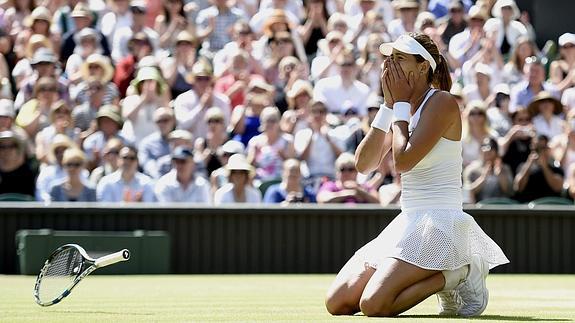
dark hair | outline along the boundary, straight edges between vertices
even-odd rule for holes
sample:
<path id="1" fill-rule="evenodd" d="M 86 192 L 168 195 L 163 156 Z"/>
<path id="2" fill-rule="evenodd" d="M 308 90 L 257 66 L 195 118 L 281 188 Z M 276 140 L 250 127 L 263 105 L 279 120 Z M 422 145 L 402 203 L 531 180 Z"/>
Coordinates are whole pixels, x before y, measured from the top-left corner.
<path id="1" fill-rule="evenodd" d="M 444 91 L 450 91 L 452 83 L 448 65 L 446 59 L 441 55 L 437 46 L 429 36 L 421 33 L 409 33 L 409 36 L 415 39 L 419 43 L 428 51 L 435 61 L 437 65 L 435 72 L 430 68 L 428 74 L 427 81 L 437 88 Z M 416 59 L 419 63 L 426 61 L 421 55 L 415 55 Z"/>
<path id="2" fill-rule="evenodd" d="M 165 24 L 168 25 L 169 25 L 172 19 L 172 18 L 167 7 L 165 2 L 163 5 L 163 14 L 165 18 Z M 184 9 L 185 2 L 183 1 L 185 0 L 180 0 L 181 6 L 179 13 L 183 18 L 186 18 L 186 13 Z"/>
<path id="3" fill-rule="evenodd" d="M 496 152 L 498 152 L 499 148 L 499 146 L 497 142 L 494 138 L 488 137 L 484 139 L 481 145 L 483 147 L 489 147 L 491 151 L 492 150 Z"/>

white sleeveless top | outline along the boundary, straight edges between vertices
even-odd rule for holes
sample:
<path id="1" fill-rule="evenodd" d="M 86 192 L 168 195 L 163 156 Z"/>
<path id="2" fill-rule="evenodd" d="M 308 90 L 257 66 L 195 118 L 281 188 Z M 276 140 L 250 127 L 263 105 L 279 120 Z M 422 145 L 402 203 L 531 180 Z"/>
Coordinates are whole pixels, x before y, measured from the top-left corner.
<path id="1" fill-rule="evenodd" d="M 402 191 L 401 200 L 401 206 L 403 211 L 419 209 L 462 209 L 462 148 L 461 141 L 454 141 L 441 137 L 432 150 L 415 166 L 410 170 L 401 174 Z M 432 88 L 426 96 L 423 101 L 414 114 L 410 119 L 409 126 L 410 135 L 416 127 L 420 118 L 421 113 L 427 101 L 437 90 Z"/>

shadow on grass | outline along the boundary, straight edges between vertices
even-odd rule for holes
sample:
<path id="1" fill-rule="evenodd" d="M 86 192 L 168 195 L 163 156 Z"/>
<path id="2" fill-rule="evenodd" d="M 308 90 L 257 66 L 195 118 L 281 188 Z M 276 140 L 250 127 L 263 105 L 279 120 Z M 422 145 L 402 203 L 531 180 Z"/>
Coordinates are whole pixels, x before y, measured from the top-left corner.
<path id="1" fill-rule="evenodd" d="M 539 321 L 552 322 L 571 322 L 572 320 L 568 319 L 564 319 L 540 318 L 528 316 L 514 316 L 492 315 L 486 315 L 474 317 L 443 316 L 433 315 L 402 315 L 395 318 L 414 318 L 437 319 L 452 319 L 457 320 L 459 319 L 485 321 L 503 321 L 526 322 L 535 322 Z"/>
<path id="2" fill-rule="evenodd" d="M 81 314 L 90 314 L 111 315 L 127 315 L 146 316 L 153 315 L 153 313 L 131 312 L 123 312 L 101 311 L 94 311 L 72 310 L 56 310 L 58 311 L 52 311 L 52 312 L 56 313 L 60 313 Z"/>

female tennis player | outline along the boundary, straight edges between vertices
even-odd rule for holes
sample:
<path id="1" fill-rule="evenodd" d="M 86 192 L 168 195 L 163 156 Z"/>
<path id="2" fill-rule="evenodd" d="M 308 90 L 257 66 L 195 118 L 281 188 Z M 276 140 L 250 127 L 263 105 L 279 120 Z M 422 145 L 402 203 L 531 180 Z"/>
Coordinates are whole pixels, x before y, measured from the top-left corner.
<path id="1" fill-rule="evenodd" d="M 485 234 L 472 217 L 462 211 L 462 169 L 461 120 L 458 105 L 449 92 L 451 84 L 447 63 L 432 40 L 424 34 L 410 34 L 399 37 L 395 42 L 383 44 L 379 50 L 388 58 L 384 61 L 382 80 L 385 102 L 380 109 L 368 133 L 356 151 L 356 168 L 364 174 L 376 169 L 385 155 L 391 150 L 396 170 L 402 178 L 401 212 L 376 238 L 357 251 L 341 270 L 327 293 L 326 308 L 333 315 L 351 315 L 360 311 L 369 316 L 395 316 L 411 308 L 434 294 L 438 295 L 440 315 L 476 316 L 481 314 L 487 305 L 488 293 L 485 282 L 489 269 L 509 261 L 497 244 Z M 387 135 L 393 140 L 385 140 Z"/>

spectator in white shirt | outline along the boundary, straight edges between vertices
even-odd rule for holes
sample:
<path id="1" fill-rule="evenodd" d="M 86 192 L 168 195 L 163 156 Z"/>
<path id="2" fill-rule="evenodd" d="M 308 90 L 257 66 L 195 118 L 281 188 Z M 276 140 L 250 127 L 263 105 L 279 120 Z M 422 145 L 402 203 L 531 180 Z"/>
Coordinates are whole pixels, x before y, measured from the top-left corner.
<path id="1" fill-rule="evenodd" d="M 130 11 L 132 14 L 132 25 L 118 29 L 113 36 L 112 51 L 112 58 L 115 62 L 119 62 L 123 58 L 129 55 L 128 44 L 129 41 L 136 32 L 144 32 L 153 45 L 153 48 L 158 48 L 159 40 L 158 32 L 146 26 L 146 4 L 142 1 L 133 1 L 130 5 Z"/>
<path id="2" fill-rule="evenodd" d="M 461 64 L 462 64 L 470 59 L 480 50 L 480 46 L 481 40 L 485 37 L 485 33 L 483 27 L 488 17 L 486 13 L 478 6 L 474 6 L 470 8 L 468 15 L 469 19 L 468 27 L 462 32 L 454 35 L 450 40 L 448 47 L 449 54 Z"/>
<path id="3" fill-rule="evenodd" d="M 395 9 L 399 11 L 399 18 L 393 20 L 389 22 L 388 27 L 388 31 L 393 41 L 394 40 L 406 33 L 415 31 L 415 23 L 419 10 L 420 5 L 418 1 L 414 0 L 397 0 L 393 2 Z"/>
<path id="4" fill-rule="evenodd" d="M 543 91 L 538 94 L 528 106 L 528 110 L 532 118 L 532 120 L 535 130 L 538 135 L 545 135 L 551 140 L 556 136 L 564 133 L 565 123 L 559 115 L 563 113 L 563 107 L 560 101 L 550 93 L 545 91 Z"/>
<path id="5" fill-rule="evenodd" d="M 115 172 L 102 178 L 97 187 L 97 200 L 101 202 L 154 202 L 155 198 L 152 179 L 146 175 L 138 172 L 138 166 L 137 149 L 132 146 L 126 146 L 121 149 L 119 153 L 119 169 Z"/>
<path id="6" fill-rule="evenodd" d="M 333 113 L 339 113 L 342 109 L 341 104 L 346 101 L 351 101 L 358 110 L 359 114 L 363 116 L 367 114 L 367 108 L 366 104 L 370 91 L 369 86 L 357 80 L 357 69 L 356 62 L 351 52 L 345 51 L 338 57 L 336 61 L 340 68 L 340 74 L 336 76 L 325 78 L 317 82 L 314 91 L 314 100 L 324 102 L 329 111 Z"/>
<path id="7" fill-rule="evenodd" d="M 193 151 L 189 148 L 180 146 L 175 148 L 171 155 L 172 157 L 173 169 L 167 174 L 161 177 L 156 184 L 155 191 L 156 197 L 159 202 L 177 202 L 200 203 L 211 203 L 210 188 L 208 181 L 202 177 L 195 174 L 195 164 Z"/>
<path id="8" fill-rule="evenodd" d="M 214 197 L 214 204 L 217 205 L 233 203 L 261 203 L 262 197 L 260 191 L 255 188 L 251 185 L 251 181 L 255 173 L 253 167 L 249 164 L 244 155 L 240 154 L 235 154 L 230 157 L 226 167 L 228 171 L 228 177 L 229 183 L 217 190 Z"/>
<path id="9" fill-rule="evenodd" d="M 516 20 L 520 17 L 520 12 L 514 0 L 498 0 L 493 7 L 491 12 L 493 17 L 486 22 L 484 26 L 487 36 L 494 39 L 496 47 L 500 50 L 501 54 L 506 55 L 510 53 L 512 47 L 520 36 L 528 36 L 528 32 L 525 26 L 520 22 Z"/>

